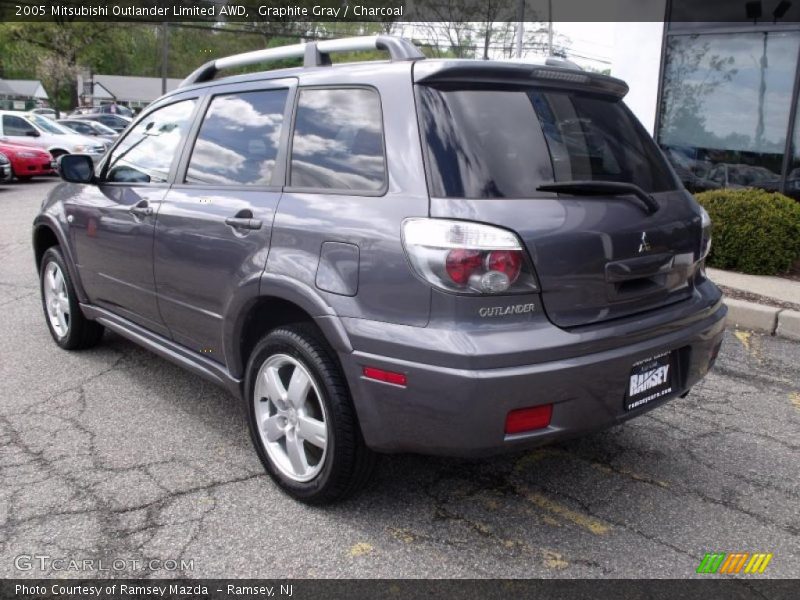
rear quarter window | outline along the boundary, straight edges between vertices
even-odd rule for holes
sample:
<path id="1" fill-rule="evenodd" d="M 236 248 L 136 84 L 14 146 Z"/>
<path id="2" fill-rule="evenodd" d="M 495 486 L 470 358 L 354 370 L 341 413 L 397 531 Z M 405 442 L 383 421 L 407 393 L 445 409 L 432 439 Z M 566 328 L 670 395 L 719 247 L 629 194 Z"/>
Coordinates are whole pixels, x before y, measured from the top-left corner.
<path id="1" fill-rule="evenodd" d="M 437 88 L 420 85 L 417 89 L 421 110 L 421 118 L 430 194 L 436 197 L 485 198 L 525 198 L 537 196 L 536 188 L 545 183 L 572 181 L 608 181 L 634 183 L 649 193 L 675 189 L 675 183 L 657 147 L 620 100 L 570 91 L 544 91 L 536 88 L 503 86 L 464 88 Z"/>

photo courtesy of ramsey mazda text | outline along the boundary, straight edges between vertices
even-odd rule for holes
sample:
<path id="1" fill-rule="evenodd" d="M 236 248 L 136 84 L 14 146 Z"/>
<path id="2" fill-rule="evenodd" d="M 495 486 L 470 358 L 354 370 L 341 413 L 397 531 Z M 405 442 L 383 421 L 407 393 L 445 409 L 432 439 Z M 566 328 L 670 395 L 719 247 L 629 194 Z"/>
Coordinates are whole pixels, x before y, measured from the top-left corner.
<path id="1" fill-rule="evenodd" d="M 32 227 L 45 321 L 56 344 L 69 351 L 96 346 L 107 328 L 226 388 L 245 403 L 253 444 L 267 472 L 284 491 L 305 503 L 331 503 L 352 494 L 368 480 L 378 454 L 406 452 L 462 457 L 522 450 L 613 426 L 688 393 L 713 366 L 720 348 L 727 311 L 718 288 L 704 274 L 711 243 L 709 216 L 683 187 L 655 143 L 622 101 L 629 88 L 623 81 L 552 58 L 535 63 L 427 58 L 404 38 L 379 35 L 314 42 L 251 52 L 205 63 L 174 90 L 144 109 L 101 158 L 72 153 L 59 158 L 60 183 L 49 193 Z M 331 65 L 332 53 L 383 49 L 391 60 Z M 226 69 L 300 58 L 305 65 L 225 77 Z"/>

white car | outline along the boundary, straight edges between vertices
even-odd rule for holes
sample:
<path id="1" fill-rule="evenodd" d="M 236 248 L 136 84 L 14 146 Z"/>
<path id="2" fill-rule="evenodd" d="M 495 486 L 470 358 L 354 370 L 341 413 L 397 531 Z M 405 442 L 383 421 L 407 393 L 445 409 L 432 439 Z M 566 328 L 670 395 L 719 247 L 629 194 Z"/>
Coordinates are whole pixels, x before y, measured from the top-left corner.
<path id="1" fill-rule="evenodd" d="M 9 111 L 0 111 L 0 139 L 14 143 L 21 142 L 48 150 L 55 159 L 64 154 L 88 154 L 96 163 L 104 154 L 108 146 L 97 140 L 78 134 L 43 116 L 34 114 Z"/>

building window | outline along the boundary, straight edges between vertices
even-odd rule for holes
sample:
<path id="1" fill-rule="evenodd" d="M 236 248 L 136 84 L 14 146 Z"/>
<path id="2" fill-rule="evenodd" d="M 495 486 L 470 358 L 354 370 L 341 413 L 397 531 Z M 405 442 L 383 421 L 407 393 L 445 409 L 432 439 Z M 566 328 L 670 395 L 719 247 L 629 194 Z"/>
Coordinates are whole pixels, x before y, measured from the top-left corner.
<path id="1" fill-rule="evenodd" d="M 687 188 L 697 191 L 722 187 L 756 187 L 779 190 L 800 36 L 799 32 L 759 32 L 757 33 L 674 35 L 667 38 L 660 123 L 656 137 Z"/>

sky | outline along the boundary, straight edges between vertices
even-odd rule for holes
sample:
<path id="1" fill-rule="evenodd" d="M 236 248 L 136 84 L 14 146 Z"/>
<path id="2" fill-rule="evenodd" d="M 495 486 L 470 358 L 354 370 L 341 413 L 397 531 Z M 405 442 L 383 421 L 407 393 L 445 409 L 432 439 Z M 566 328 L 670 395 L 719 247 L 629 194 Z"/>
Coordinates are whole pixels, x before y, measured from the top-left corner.
<path id="1" fill-rule="evenodd" d="M 602 70 L 609 68 L 614 52 L 613 45 L 616 23 L 612 22 L 554 22 L 554 31 L 570 38 L 569 59 L 581 66 Z"/>

